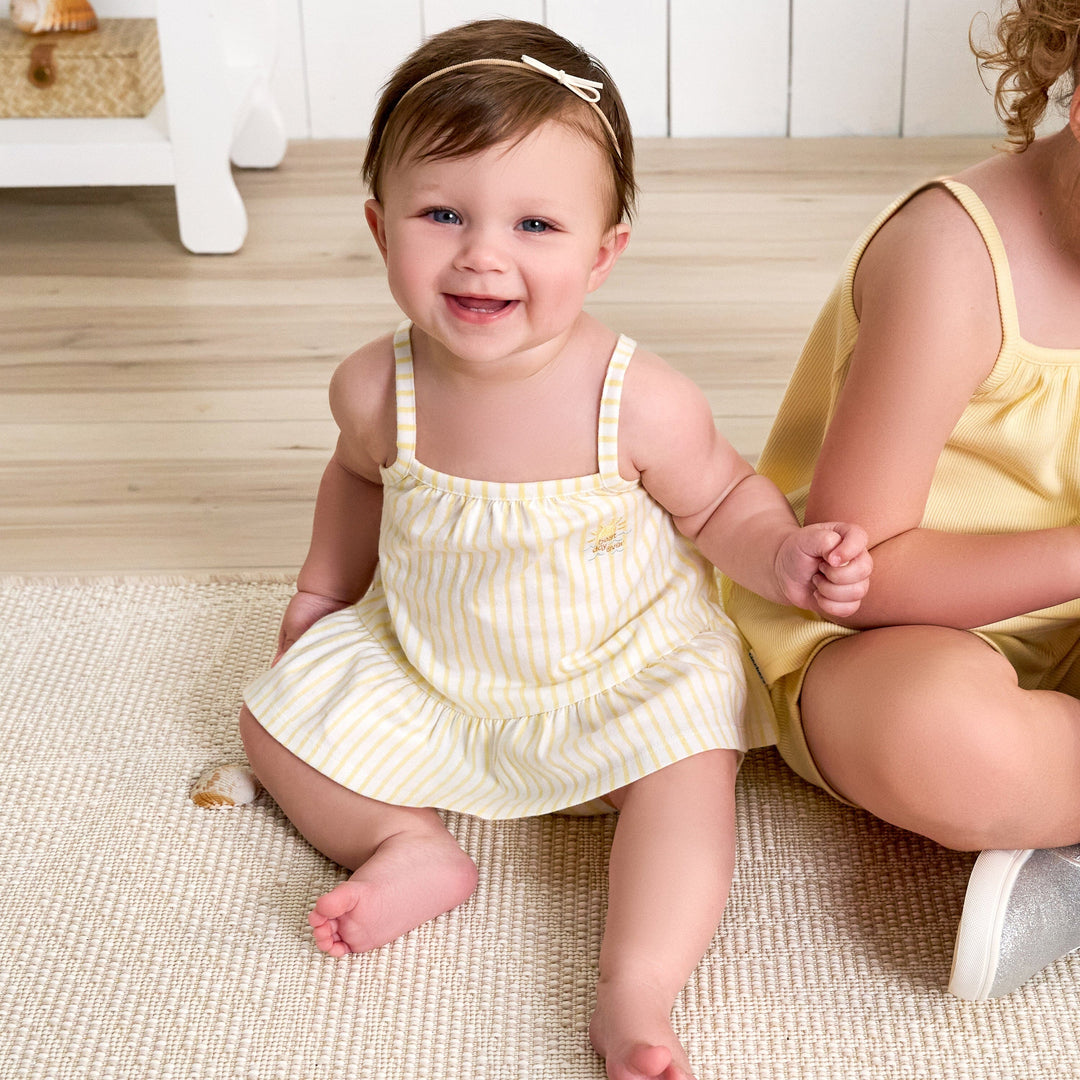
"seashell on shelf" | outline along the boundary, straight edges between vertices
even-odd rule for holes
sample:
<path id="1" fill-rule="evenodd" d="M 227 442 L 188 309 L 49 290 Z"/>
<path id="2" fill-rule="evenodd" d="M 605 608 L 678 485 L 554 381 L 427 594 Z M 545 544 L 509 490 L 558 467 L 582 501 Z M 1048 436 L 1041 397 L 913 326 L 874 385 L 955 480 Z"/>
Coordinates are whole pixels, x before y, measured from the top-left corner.
<path id="1" fill-rule="evenodd" d="M 98 26 L 96 13 L 88 0 L 10 0 L 11 21 L 20 29 L 29 34 L 36 34 L 57 31 L 92 31 Z"/>
<path id="2" fill-rule="evenodd" d="M 196 781 L 191 792 L 191 799 L 198 806 L 205 808 L 230 808 L 252 802 L 263 789 L 250 768 L 244 765 L 226 764 L 204 771 Z"/>

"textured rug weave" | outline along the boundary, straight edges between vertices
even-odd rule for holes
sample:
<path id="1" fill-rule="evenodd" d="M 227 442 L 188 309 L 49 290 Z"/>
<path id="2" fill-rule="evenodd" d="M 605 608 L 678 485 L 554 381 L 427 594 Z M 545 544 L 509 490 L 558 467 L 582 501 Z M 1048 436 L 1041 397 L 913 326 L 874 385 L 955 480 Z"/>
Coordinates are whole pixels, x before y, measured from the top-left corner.
<path id="1" fill-rule="evenodd" d="M 0 1077 L 13 1080 L 526 1080 L 602 1080 L 586 1035 L 604 906 L 610 820 L 549 818 L 492 824 L 450 814 L 448 824 L 480 866 L 480 886 L 471 902 L 373 954 L 333 961 L 315 950 L 304 919 L 315 898 L 344 874 L 302 842 L 265 794 L 253 806 L 203 811 L 189 801 L 190 784 L 206 766 L 243 758 L 234 727 L 242 686 L 266 664 L 290 585 L 283 580 L 0 580 Z M 1080 955 L 1064 959 L 1009 999 L 979 1004 L 961 1003 L 944 993 L 953 934 L 973 856 L 950 853 L 835 804 L 790 774 L 772 751 L 755 751 L 740 774 L 738 872 L 721 930 L 678 1004 L 674 1019 L 702 1080 L 847 1080 L 851 1078 L 1057 1078 L 1080 1076 Z"/>

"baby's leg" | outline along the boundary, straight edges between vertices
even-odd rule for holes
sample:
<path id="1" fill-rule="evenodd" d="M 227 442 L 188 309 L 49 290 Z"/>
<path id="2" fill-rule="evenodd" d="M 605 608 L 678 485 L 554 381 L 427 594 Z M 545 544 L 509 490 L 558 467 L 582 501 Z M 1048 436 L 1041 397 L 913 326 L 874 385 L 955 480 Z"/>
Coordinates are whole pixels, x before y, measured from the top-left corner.
<path id="1" fill-rule="evenodd" d="M 609 907 L 601 950 L 596 1010 L 589 1029 L 594 1048 L 604 1057 L 610 1080 L 637 1080 L 642 1076 L 673 1080 L 691 1075 L 689 1062 L 670 1024 L 670 1013 L 676 998 L 711 943 L 727 899 L 734 866 L 734 790 L 739 757 L 735 751 L 717 750 L 690 757 L 632 784 L 611 796 L 621 811 L 611 851 L 609 874 Z"/>
<path id="2" fill-rule="evenodd" d="M 240 717 L 240 730 L 249 760 L 259 779 L 300 833 L 325 856 L 354 871 L 350 879 L 319 898 L 309 918 L 318 947 L 334 956 L 373 949 L 394 939 L 465 901 L 475 888 L 477 873 L 472 860 L 462 851 L 433 809 L 393 806 L 363 797 L 341 786 L 301 761 L 273 738 L 244 707 Z"/>

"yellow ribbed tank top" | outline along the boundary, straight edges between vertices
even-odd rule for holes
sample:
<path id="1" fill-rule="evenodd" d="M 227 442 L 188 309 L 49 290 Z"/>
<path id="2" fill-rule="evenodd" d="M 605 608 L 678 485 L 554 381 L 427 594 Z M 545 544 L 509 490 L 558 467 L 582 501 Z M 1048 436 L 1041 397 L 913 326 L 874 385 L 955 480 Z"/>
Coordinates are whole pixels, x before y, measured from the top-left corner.
<path id="1" fill-rule="evenodd" d="M 1080 350 L 1037 346 L 1021 337 L 1009 266 L 1000 235 L 986 207 L 972 190 L 956 180 L 937 181 L 955 196 L 980 231 L 992 262 L 1002 325 L 1002 345 L 992 370 L 966 406 L 942 452 L 932 482 L 922 526 L 934 530 L 987 533 L 1044 529 L 1076 523 L 1080 506 Z M 757 468 L 784 491 L 801 522 L 816 462 L 860 330 L 853 300 L 854 278 L 861 256 L 878 230 L 913 196 L 930 185 L 922 185 L 887 208 L 854 245 L 839 281 L 811 331 L 777 415 Z M 808 613 L 778 607 L 726 580 L 722 583 L 726 608 L 747 639 L 754 660 L 770 690 L 780 727 L 779 746 L 785 757 L 806 777 L 820 783 L 799 732 L 798 697 L 807 665 L 823 644 L 854 632 Z M 979 628 L 979 633 L 1011 660 L 1025 688 L 1051 685 L 1076 640 L 1080 600 Z"/>
<path id="2" fill-rule="evenodd" d="M 720 607 L 714 570 L 638 482 L 624 480 L 618 472 L 618 425 L 624 375 L 635 345 L 620 337 L 606 370 L 597 435 L 598 473 L 590 476 L 525 483 L 499 483 L 446 475 L 416 460 L 416 412 L 409 323 L 396 332 L 397 457 L 383 471 L 383 509 L 377 578 L 362 601 L 319 622 L 246 695 L 252 712 L 274 737 L 309 764 L 355 792 L 398 805 L 432 805 L 493 818 L 538 814 L 583 804 L 685 757 L 713 748 L 744 750 L 775 741 L 771 718 L 744 724 L 745 682 L 740 638 Z"/>

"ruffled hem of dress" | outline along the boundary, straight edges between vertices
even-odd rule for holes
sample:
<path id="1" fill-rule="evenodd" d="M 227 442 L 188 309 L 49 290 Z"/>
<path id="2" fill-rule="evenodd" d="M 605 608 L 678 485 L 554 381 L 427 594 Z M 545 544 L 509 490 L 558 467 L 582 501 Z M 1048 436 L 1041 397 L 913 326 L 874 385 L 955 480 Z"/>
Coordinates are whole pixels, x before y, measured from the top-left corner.
<path id="1" fill-rule="evenodd" d="M 472 716 L 418 685 L 362 622 L 342 631 L 331 621 L 320 633 L 305 635 L 276 666 L 255 682 L 244 697 L 253 714 L 280 743 L 318 771 L 359 794 L 396 805 L 432 806 L 491 819 L 526 817 L 555 812 L 596 799 L 682 759 L 714 749 L 748 750 L 775 742 L 775 731 L 749 730 L 743 718 L 746 691 L 740 642 L 727 629 L 702 633 L 628 679 L 578 702 L 504 721 Z"/>

